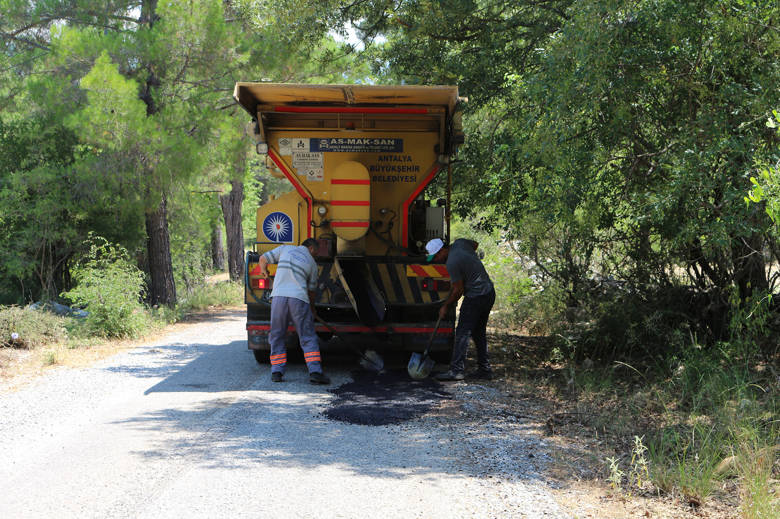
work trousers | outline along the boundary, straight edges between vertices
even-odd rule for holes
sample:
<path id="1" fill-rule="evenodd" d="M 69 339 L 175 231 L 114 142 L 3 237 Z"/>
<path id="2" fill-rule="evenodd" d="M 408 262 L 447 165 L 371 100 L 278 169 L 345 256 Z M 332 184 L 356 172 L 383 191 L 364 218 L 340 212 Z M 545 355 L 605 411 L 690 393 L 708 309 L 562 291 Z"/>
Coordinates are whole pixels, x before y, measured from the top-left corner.
<path id="1" fill-rule="evenodd" d="M 461 373 L 465 372 L 465 361 L 470 339 L 474 340 L 477 352 L 478 368 L 482 371 L 491 371 L 487 348 L 486 327 L 490 313 L 495 301 L 495 291 L 491 289 L 489 293 L 474 297 L 465 297 L 461 305 L 455 337 L 455 341 L 450 368 L 452 372 Z"/>
<path id="2" fill-rule="evenodd" d="M 280 296 L 274 296 L 271 302 L 271 328 L 269 334 L 271 371 L 284 373 L 287 360 L 285 337 L 288 328 L 291 322 L 298 335 L 300 343 L 309 372 L 322 372 L 321 359 L 318 338 L 315 331 L 314 320 L 309 303 L 295 298 Z"/>

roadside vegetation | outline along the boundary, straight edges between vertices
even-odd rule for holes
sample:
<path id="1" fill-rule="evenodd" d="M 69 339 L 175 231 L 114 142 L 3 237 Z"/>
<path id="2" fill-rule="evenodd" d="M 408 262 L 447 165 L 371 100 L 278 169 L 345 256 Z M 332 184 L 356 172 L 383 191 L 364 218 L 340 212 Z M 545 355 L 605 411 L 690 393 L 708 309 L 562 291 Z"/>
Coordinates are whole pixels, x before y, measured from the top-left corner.
<path id="1" fill-rule="evenodd" d="M 477 239 L 484 254 L 483 260 L 496 284 L 498 297 L 490 323 L 493 352 L 501 375 L 522 385 L 550 404 L 549 433 L 580 441 L 586 437 L 602 446 L 587 463 L 589 471 L 606 484 L 614 496 L 626 500 L 634 496 L 671 498 L 694 510 L 717 502 L 732 505 L 746 518 L 776 517 L 780 501 L 778 450 L 780 435 L 778 391 L 780 383 L 777 360 L 762 354 L 754 336 L 734 334 L 731 340 L 705 345 L 689 333 L 669 333 L 662 357 L 635 355 L 594 362 L 571 335 L 582 323 L 567 320 L 568 309 L 540 283 L 534 264 L 503 238 L 499 230 L 489 233 L 475 229 L 473 224 L 460 221 L 453 226 L 453 236 Z"/>
<path id="2" fill-rule="evenodd" d="M 125 249 L 97 236 L 90 236 L 85 254 L 73 269 L 74 288 L 61 294 L 57 301 L 44 302 L 26 306 L 0 306 L 0 349 L 5 353 L 0 359 L 0 374 L 7 375 L 7 367 L 15 360 L 10 352 L 14 350 L 30 354 L 33 366 L 48 366 L 66 363 L 69 355 L 79 356 L 82 350 L 110 345 L 112 341 L 119 341 L 143 338 L 195 312 L 217 308 L 236 307 L 243 304 L 243 285 L 229 280 L 227 276 L 213 275 L 209 272 L 201 272 L 196 283 L 193 278 L 176 305 L 151 307 L 144 303 L 145 278 L 143 273 L 130 259 Z"/>
<path id="3" fill-rule="evenodd" d="M 134 306 L 127 322 L 118 322 L 112 317 L 126 310 L 126 299 L 117 308 L 105 303 L 92 306 L 99 308 L 95 316 L 85 307 L 86 317 L 70 315 L 58 315 L 45 305 L 41 308 L 14 306 L 0 306 L 0 380 L 15 385 L 17 377 L 20 382 L 48 367 L 64 365 L 69 366 L 86 365 L 98 359 L 108 356 L 162 331 L 167 325 L 186 320 L 189 316 L 202 312 L 211 312 L 243 305 L 243 285 L 228 280 L 211 281 L 211 277 L 228 277 L 221 275 L 205 277 L 173 307 L 166 306 L 151 308 L 139 303 Z M 103 285 L 108 290 L 121 290 L 121 286 Z"/>

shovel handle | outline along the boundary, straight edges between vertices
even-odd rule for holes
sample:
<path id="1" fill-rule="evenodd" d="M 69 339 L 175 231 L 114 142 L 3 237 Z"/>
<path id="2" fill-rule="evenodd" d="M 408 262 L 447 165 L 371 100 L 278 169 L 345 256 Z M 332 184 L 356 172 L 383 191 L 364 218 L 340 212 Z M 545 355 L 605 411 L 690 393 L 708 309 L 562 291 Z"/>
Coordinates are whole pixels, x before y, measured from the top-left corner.
<path id="1" fill-rule="evenodd" d="M 334 329 L 325 321 L 317 315 L 314 316 L 314 317 L 316 321 L 317 321 L 328 329 L 328 331 L 329 331 L 335 335 L 338 335 Z"/>
<path id="2" fill-rule="evenodd" d="M 321 318 L 315 314 L 314 318 L 317 321 L 328 329 L 342 344 L 346 346 L 352 351 L 361 357 L 361 358 L 366 359 L 365 353 L 362 352 L 358 347 L 351 344 L 344 340 L 336 331 L 333 327 Z"/>
<path id="3" fill-rule="evenodd" d="M 441 316 L 439 316 L 435 325 L 434 331 L 432 333 L 430 337 L 424 353 L 422 357 L 427 357 L 434 338 L 438 330 L 441 320 Z"/>

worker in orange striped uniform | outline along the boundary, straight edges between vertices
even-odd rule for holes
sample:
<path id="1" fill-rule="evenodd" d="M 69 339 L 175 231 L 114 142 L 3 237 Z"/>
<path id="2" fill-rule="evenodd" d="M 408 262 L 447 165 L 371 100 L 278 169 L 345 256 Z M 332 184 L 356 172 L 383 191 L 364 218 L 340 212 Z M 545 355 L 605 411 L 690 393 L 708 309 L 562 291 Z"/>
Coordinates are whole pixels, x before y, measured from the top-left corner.
<path id="1" fill-rule="evenodd" d="M 323 374 L 318 340 L 314 325 L 316 284 L 318 275 L 318 268 L 314 258 L 317 248 L 317 241 L 309 237 L 301 246 L 283 245 L 263 254 L 259 261 L 260 275 L 264 278 L 268 277 L 267 264 L 278 264 L 271 294 L 271 328 L 269 333 L 271 372 L 273 382 L 282 382 L 287 359 L 285 337 L 290 322 L 295 327 L 309 372 L 309 379 L 311 384 L 330 384 L 330 379 Z"/>

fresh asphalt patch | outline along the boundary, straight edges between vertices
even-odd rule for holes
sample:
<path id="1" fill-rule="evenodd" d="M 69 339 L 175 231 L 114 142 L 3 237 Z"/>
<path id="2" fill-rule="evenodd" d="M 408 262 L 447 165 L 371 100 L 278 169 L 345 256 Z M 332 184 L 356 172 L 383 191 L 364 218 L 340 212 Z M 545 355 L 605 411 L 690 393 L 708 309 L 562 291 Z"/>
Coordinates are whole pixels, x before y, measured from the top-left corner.
<path id="1" fill-rule="evenodd" d="M 379 426 L 398 423 L 416 418 L 429 410 L 443 400 L 451 399 L 452 395 L 439 383 L 432 379 L 414 380 L 409 377 L 406 371 L 389 371 L 379 374 L 364 372 L 354 372 L 352 381 L 329 391 L 337 396 L 322 414 L 329 419 L 355 424 Z"/>

